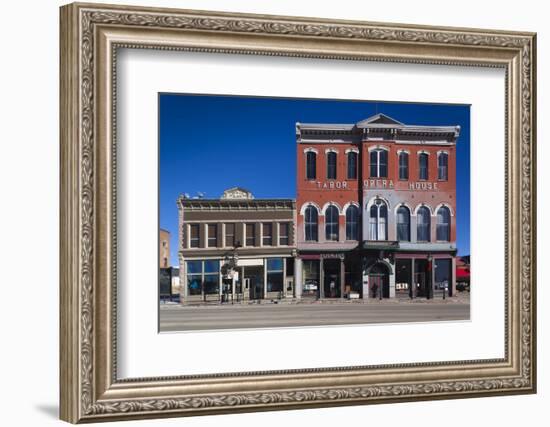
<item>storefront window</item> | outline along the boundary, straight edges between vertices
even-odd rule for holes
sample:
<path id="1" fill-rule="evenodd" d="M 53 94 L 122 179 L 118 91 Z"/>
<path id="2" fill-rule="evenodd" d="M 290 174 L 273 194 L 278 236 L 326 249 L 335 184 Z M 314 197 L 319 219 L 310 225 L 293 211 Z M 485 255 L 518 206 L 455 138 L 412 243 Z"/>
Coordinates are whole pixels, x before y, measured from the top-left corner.
<path id="1" fill-rule="evenodd" d="M 317 296 L 319 287 L 319 260 L 303 260 L 303 279 L 302 296 Z"/>
<path id="2" fill-rule="evenodd" d="M 283 258 L 271 258 L 267 260 L 267 292 L 283 292 Z"/>
<path id="3" fill-rule="evenodd" d="M 219 293 L 219 260 L 206 260 L 200 261 L 187 261 L 187 277 L 188 295 L 215 294 Z"/>

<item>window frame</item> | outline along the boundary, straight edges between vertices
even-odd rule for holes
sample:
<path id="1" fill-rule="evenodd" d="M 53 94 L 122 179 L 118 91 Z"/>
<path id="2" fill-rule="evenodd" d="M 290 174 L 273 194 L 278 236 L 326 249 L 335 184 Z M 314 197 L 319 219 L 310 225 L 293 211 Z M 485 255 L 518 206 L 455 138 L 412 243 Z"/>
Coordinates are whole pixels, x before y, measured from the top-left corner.
<path id="1" fill-rule="evenodd" d="M 346 241 L 359 241 L 359 228 L 360 208 L 352 203 L 346 210 L 345 220 L 346 232 Z M 352 213 L 350 212 L 355 212 L 356 216 L 354 222 L 348 220 L 348 213 Z M 355 238 L 349 235 L 353 233 L 348 232 L 351 230 L 350 225 L 354 224 Z"/>
<path id="2" fill-rule="evenodd" d="M 377 147 L 369 150 L 369 178 L 388 178 L 389 150 L 385 148 L 381 147 Z M 383 176 L 380 171 L 381 167 L 381 153 L 384 152 L 386 157 L 385 169 L 385 173 Z M 372 154 L 376 152 L 376 175 L 373 174 L 373 169 Z"/>
<path id="3" fill-rule="evenodd" d="M 423 151 L 418 153 L 418 177 L 419 181 L 428 181 L 429 179 L 429 153 Z M 420 160 L 425 158 L 426 160 L 425 170 L 426 172 L 426 176 L 424 179 L 422 176 L 422 172 L 423 168 Z"/>
<path id="4" fill-rule="evenodd" d="M 319 212 L 316 207 L 312 205 L 308 205 L 304 211 L 304 240 L 307 242 L 315 242 L 319 241 Z M 315 213 L 315 222 L 308 221 L 308 212 L 311 208 Z M 308 238 L 308 229 L 314 234 L 314 238 Z"/>
<path id="5" fill-rule="evenodd" d="M 325 218 L 325 241 L 339 241 L 339 210 L 337 206 L 333 205 L 329 205 L 326 209 L 324 214 Z M 335 220 L 330 222 L 329 223 L 327 214 L 330 212 L 335 212 Z M 335 229 L 335 233 L 330 233 L 331 237 L 333 234 L 336 238 L 329 237 L 329 227 Z"/>
<path id="6" fill-rule="evenodd" d="M 316 180 L 317 174 L 317 154 L 314 150 L 309 150 L 305 152 L 306 154 L 306 169 L 305 174 L 306 180 Z M 313 161 L 311 165 L 313 169 L 313 176 L 310 176 L 310 155 L 314 156 L 313 157 Z"/>
<path id="7" fill-rule="evenodd" d="M 357 180 L 358 178 L 358 152 L 354 150 L 351 150 L 347 152 L 347 164 L 346 179 L 351 180 Z M 354 176 L 350 176 L 350 169 L 351 171 L 350 164 L 352 156 L 354 159 L 353 163 L 353 168 Z"/>
<path id="8" fill-rule="evenodd" d="M 430 209 L 426 206 L 420 206 L 416 213 L 416 229 L 417 233 L 416 242 L 427 243 L 431 242 L 431 213 Z M 419 227 L 426 225 L 427 235 L 427 239 L 425 240 L 419 238 L 420 234 L 419 231 Z M 420 224 L 419 218 L 424 215 L 419 214 L 422 212 L 426 212 L 427 224 Z"/>
<path id="9" fill-rule="evenodd" d="M 337 163 L 338 159 L 337 152 L 333 150 L 329 150 L 325 153 L 326 157 L 326 179 L 329 180 L 336 180 L 337 178 Z M 334 158 L 334 163 L 332 166 L 330 163 L 330 159 L 331 159 Z M 330 173 L 333 165 L 333 175 L 332 177 Z"/>
<path id="10" fill-rule="evenodd" d="M 400 151 L 399 153 L 398 151 L 398 179 L 401 181 L 408 181 L 409 179 L 409 163 L 410 157 L 408 152 L 404 151 Z M 401 165 L 401 159 L 402 157 L 406 158 L 406 162 L 405 166 Z M 402 168 L 405 168 L 405 177 L 402 177 L 401 174 Z"/>
<path id="11" fill-rule="evenodd" d="M 438 153 L 437 158 L 437 177 L 438 181 L 448 181 L 449 171 L 449 154 L 443 151 Z M 440 159 L 444 157 L 445 159 L 445 165 L 443 166 L 440 163 Z M 441 177 L 441 171 L 443 167 L 444 172 L 445 172 L 444 177 Z"/>

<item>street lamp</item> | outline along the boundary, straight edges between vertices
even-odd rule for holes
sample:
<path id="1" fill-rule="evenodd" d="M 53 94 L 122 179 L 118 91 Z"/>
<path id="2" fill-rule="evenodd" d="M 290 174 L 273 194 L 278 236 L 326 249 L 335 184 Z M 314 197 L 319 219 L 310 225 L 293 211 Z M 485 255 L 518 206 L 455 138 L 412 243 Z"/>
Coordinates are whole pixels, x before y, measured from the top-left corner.
<path id="1" fill-rule="evenodd" d="M 222 273 L 225 277 L 227 279 L 231 278 L 231 299 L 232 305 L 234 300 L 235 286 L 235 274 L 238 261 L 239 258 L 237 253 L 237 249 L 241 246 L 239 241 L 237 241 L 232 251 L 224 253 L 224 264 L 222 267 Z M 224 282 L 224 292 L 225 296 L 224 300 L 227 301 L 228 288 L 229 284 Z"/>

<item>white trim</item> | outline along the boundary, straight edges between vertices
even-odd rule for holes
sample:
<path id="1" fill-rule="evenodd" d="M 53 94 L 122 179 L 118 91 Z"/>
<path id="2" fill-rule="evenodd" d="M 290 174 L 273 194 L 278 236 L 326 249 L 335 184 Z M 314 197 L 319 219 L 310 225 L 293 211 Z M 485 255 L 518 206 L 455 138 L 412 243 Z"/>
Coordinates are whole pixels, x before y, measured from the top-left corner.
<path id="1" fill-rule="evenodd" d="M 431 155 L 431 152 L 424 150 L 421 150 L 417 151 L 417 156 L 420 156 L 420 154 L 427 154 L 428 156 Z"/>
<path id="2" fill-rule="evenodd" d="M 345 150 L 345 154 L 347 154 L 351 152 L 353 152 L 357 154 L 359 154 L 359 149 L 355 147 L 351 147 L 353 148 L 349 148 Z"/>
<path id="3" fill-rule="evenodd" d="M 370 209 L 375 200 L 378 199 L 382 200 L 385 203 L 388 210 L 388 212 L 391 208 L 391 206 L 388 200 L 385 198 L 379 195 L 378 195 L 371 197 L 368 202 L 365 209 L 366 211 L 370 211 Z"/>
<path id="4" fill-rule="evenodd" d="M 399 208 L 403 206 L 407 208 L 411 217 L 413 214 L 413 210 L 408 204 L 404 202 L 401 202 L 397 204 L 396 205 L 394 209 L 393 208 L 394 216 L 397 216 L 397 212 Z"/>
<path id="5" fill-rule="evenodd" d="M 339 215 L 342 215 L 342 210 L 339 204 L 335 202 L 330 201 L 326 203 L 325 204 L 321 210 L 321 214 L 324 216 L 329 206 L 334 206 L 338 209 Z"/>
<path id="6" fill-rule="evenodd" d="M 343 215 L 345 215 L 347 211 L 348 208 L 353 205 L 354 206 L 356 206 L 360 211 L 360 216 L 361 214 L 361 208 L 358 202 L 352 201 L 350 201 L 345 204 L 342 209 Z"/>
<path id="7" fill-rule="evenodd" d="M 303 149 L 303 153 L 311 152 L 315 152 L 313 153 L 318 154 L 318 150 L 316 148 L 310 147 L 308 147 Z"/>
<path id="8" fill-rule="evenodd" d="M 338 150 L 332 147 L 330 148 L 325 149 L 325 154 L 329 153 L 330 152 L 334 152 L 332 153 L 338 154 L 339 152 Z"/>
<path id="9" fill-rule="evenodd" d="M 443 202 L 436 206 L 435 210 L 434 211 L 434 216 L 437 216 L 437 213 L 440 208 L 445 207 L 450 210 L 449 211 L 452 218 L 454 215 L 454 213 L 452 207 L 447 204 Z"/>
<path id="10" fill-rule="evenodd" d="M 440 154 L 447 154 L 445 155 L 449 156 L 449 152 L 446 150 L 438 150 L 437 153 L 438 158 Z"/>
<path id="11" fill-rule="evenodd" d="M 398 158 L 401 153 L 405 153 L 409 155 L 410 155 L 410 150 L 406 149 L 398 149 L 397 152 Z"/>
<path id="12" fill-rule="evenodd" d="M 384 150 L 389 152 L 390 150 L 390 148 L 384 145 L 379 144 L 368 147 L 368 152 L 370 153 L 371 151 L 380 150 Z"/>
<path id="13" fill-rule="evenodd" d="M 417 213 L 421 206 L 422 207 L 427 207 L 430 213 L 431 218 L 432 217 L 434 216 L 434 212 L 430 205 L 427 204 L 423 202 L 420 202 L 416 207 L 414 211 L 414 215 L 417 216 Z"/>
<path id="14" fill-rule="evenodd" d="M 306 207 L 312 206 L 316 208 L 317 210 L 318 215 L 320 214 L 321 210 L 321 208 L 314 202 L 306 202 L 301 206 L 300 211 L 300 215 L 304 216 L 305 214 L 305 210 L 308 208 Z"/>

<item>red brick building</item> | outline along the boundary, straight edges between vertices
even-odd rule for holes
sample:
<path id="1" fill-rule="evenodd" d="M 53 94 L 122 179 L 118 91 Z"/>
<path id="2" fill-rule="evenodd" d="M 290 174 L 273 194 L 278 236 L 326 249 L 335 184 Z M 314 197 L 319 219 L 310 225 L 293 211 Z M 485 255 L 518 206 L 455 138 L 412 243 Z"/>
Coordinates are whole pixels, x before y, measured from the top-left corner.
<path id="1" fill-rule="evenodd" d="M 449 296 L 455 293 L 456 217 L 456 146 L 460 126 L 419 126 L 403 124 L 381 113 L 354 124 L 314 124 L 296 123 L 297 151 L 297 258 L 295 264 L 296 297 L 339 298 L 346 296 L 352 298 L 435 297 L 442 296 L 446 288 Z"/>

